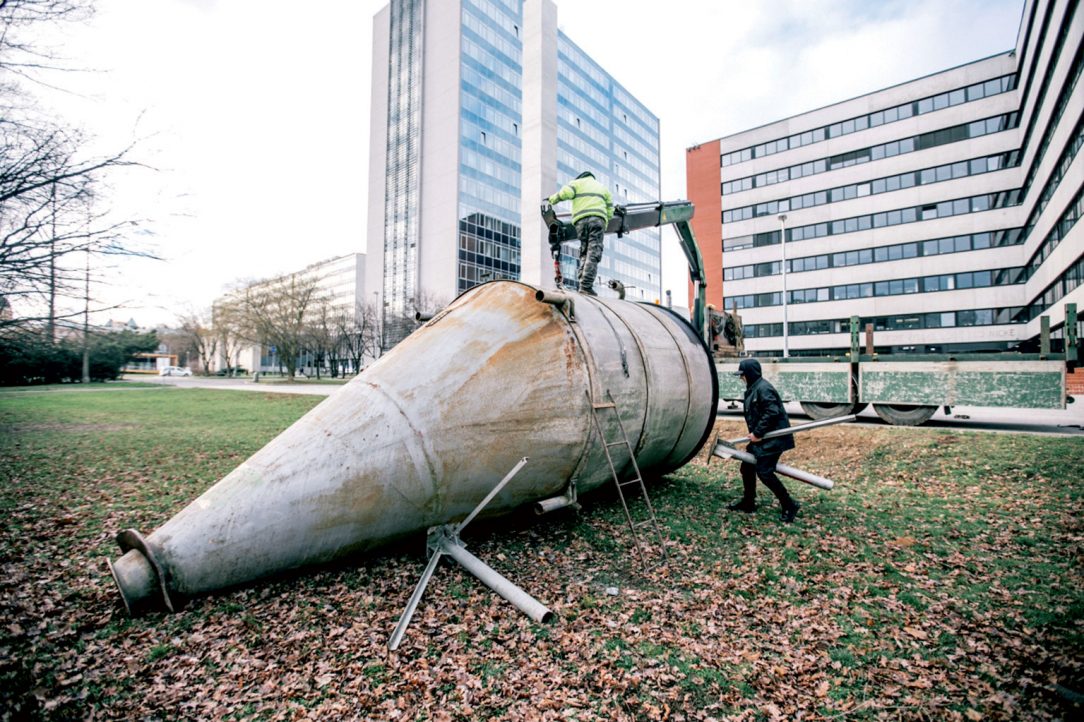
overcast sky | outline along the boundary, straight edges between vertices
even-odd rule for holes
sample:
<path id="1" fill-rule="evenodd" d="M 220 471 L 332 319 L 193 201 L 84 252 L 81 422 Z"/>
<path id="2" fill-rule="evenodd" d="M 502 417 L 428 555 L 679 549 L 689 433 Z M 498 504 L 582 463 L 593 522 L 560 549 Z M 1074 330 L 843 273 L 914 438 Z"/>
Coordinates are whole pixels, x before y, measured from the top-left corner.
<path id="1" fill-rule="evenodd" d="M 296 269 L 333 256 L 365 250 L 372 18 L 387 0 L 329 0 L 308 4 L 275 0 L 98 0 L 96 17 L 87 25 L 48 35 L 75 66 L 97 70 L 57 80 L 72 93 L 47 97 L 50 107 L 91 129 L 106 150 L 139 138 L 135 156 L 157 170 L 127 172 L 114 180 L 111 197 L 117 213 L 151 219 L 145 239 L 167 260 L 129 262 L 110 273 L 111 283 L 97 294 L 126 307 L 106 315 L 144 325 L 169 324 L 179 312 L 202 310 L 230 284 Z M 560 28 L 661 119 L 662 199 L 685 198 L 684 159 L 687 147 L 1014 48 L 1023 0 L 669 0 L 556 0 Z M 683 302 L 686 270 L 672 233 L 664 230 L 664 284 Z"/>

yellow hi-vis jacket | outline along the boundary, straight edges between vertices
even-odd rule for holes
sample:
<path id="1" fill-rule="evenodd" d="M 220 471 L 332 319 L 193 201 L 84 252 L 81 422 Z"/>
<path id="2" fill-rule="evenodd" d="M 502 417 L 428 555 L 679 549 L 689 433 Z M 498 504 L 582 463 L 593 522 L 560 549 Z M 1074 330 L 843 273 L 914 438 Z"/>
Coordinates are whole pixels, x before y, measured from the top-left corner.
<path id="1" fill-rule="evenodd" d="M 601 218 L 604 224 L 608 224 L 613 215 L 613 203 L 611 195 L 608 189 L 591 176 L 572 180 L 557 193 L 549 197 L 550 204 L 555 205 L 561 201 L 572 200 L 572 222 L 576 223 L 584 218 L 594 216 Z"/>

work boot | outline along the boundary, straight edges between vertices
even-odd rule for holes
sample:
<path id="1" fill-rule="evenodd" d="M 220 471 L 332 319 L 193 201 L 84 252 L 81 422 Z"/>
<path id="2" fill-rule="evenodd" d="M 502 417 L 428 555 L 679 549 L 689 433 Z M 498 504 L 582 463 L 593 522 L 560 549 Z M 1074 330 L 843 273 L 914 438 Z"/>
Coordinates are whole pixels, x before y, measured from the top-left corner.
<path id="1" fill-rule="evenodd" d="M 742 498 L 742 500 L 729 504 L 727 509 L 731 511 L 736 511 L 746 513 L 754 513 L 756 510 L 756 505 L 755 501 L 748 501 Z"/>
<path id="2" fill-rule="evenodd" d="M 784 507 L 781 513 L 781 521 L 784 523 L 792 523 L 798 515 L 801 505 L 796 501 L 792 500 L 789 506 Z"/>
<path id="3" fill-rule="evenodd" d="M 595 297 L 598 295 L 591 287 L 581 287 L 579 292 L 585 295 Z"/>

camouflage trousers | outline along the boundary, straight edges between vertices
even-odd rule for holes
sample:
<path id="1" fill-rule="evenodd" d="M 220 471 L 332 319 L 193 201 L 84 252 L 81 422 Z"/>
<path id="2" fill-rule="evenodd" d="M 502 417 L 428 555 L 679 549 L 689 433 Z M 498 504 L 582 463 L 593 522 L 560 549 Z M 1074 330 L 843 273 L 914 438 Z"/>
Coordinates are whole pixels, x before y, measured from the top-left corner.
<path id="1" fill-rule="evenodd" d="M 597 267 L 603 255 L 603 242 L 605 227 L 604 219 L 597 217 L 586 217 L 575 224 L 577 236 L 580 240 L 580 260 L 578 278 L 578 290 L 583 293 L 594 294 L 593 285 L 597 272 Z"/>

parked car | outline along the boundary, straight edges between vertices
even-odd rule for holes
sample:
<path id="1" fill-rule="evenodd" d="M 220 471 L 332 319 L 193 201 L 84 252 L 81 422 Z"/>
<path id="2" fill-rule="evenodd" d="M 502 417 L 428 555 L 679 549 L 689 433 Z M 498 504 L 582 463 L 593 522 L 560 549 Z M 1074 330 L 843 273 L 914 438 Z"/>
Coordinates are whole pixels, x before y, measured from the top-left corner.
<path id="1" fill-rule="evenodd" d="M 172 366 L 166 366 L 159 370 L 159 376 L 191 376 L 192 374 L 189 368 Z"/>

